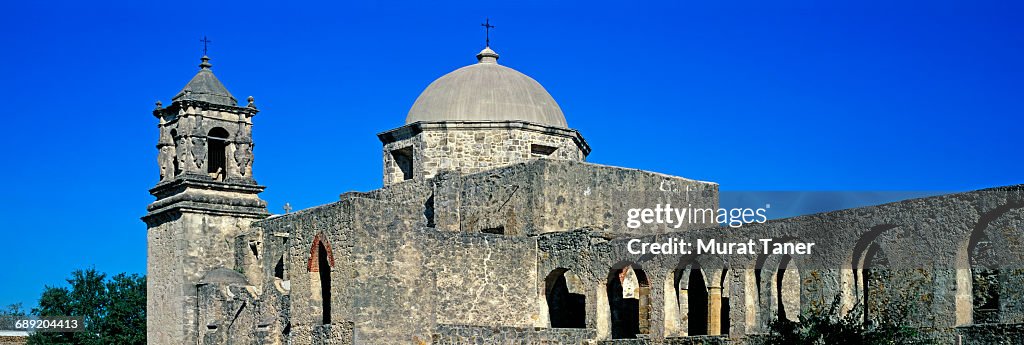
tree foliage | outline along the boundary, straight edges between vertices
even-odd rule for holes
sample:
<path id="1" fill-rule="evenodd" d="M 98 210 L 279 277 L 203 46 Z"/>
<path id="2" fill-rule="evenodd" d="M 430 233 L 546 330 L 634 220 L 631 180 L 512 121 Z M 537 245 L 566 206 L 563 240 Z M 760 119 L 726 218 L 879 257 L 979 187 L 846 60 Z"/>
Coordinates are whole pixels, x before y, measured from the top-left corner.
<path id="1" fill-rule="evenodd" d="M 33 309 L 33 314 L 41 316 L 80 316 L 84 318 L 85 331 L 70 333 L 50 333 L 36 332 L 29 337 L 29 344 L 68 344 L 97 345 L 142 344 L 146 343 L 146 277 L 135 274 L 120 273 L 108 279 L 106 275 L 93 269 L 75 270 L 67 281 L 70 287 L 46 287 L 40 299 L 38 308 Z"/>
<path id="2" fill-rule="evenodd" d="M 800 315 L 798 321 L 779 319 L 773 320 L 770 325 L 770 332 L 764 343 L 769 344 L 814 344 L 889 345 L 917 343 L 924 342 L 918 337 L 919 333 L 915 328 L 899 324 L 900 319 L 875 320 L 865 323 L 863 316 L 863 308 L 856 304 L 851 311 L 844 316 L 839 316 L 840 298 L 837 296 L 826 312 L 806 312 Z"/>

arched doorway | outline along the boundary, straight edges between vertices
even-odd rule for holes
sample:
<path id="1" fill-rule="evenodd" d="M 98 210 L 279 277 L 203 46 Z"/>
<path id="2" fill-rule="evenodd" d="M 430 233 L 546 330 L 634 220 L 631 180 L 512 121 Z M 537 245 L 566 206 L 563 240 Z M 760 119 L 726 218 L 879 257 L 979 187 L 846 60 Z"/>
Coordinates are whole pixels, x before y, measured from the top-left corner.
<path id="1" fill-rule="evenodd" d="M 319 296 L 321 313 L 320 318 L 321 324 L 331 324 L 332 294 L 331 287 L 332 283 L 331 278 L 331 271 L 334 264 L 334 260 L 332 250 L 329 242 L 324 237 L 322 233 L 315 235 L 310 251 L 310 256 L 307 265 L 307 269 L 311 276 L 311 282 L 314 289 L 314 300 Z M 315 288 L 320 288 L 317 292 Z"/>
<path id="2" fill-rule="evenodd" d="M 801 288 L 800 284 L 801 280 L 799 271 L 791 256 L 783 255 L 779 263 L 779 267 L 776 275 L 774 293 L 777 298 L 777 311 L 776 315 L 777 319 L 782 320 L 798 321 L 798 317 L 800 313 L 801 299 Z"/>
<path id="3" fill-rule="evenodd" d="M 549 273 L 545 281 L 545 298 L 547 303 L 550 325 L 553 328 L 586 328 L 586 299 L 584 294 L 578 293 L 574 293 L 572 287 L 578 288 L 577 284 L 580 284 L 579 279 L 569 273 L 567 269 L 563 268 L 558 268 Z M 567 273 L 572 278 L 567 280 Z"/>
<path id="4" fill-rule="evenodd" d="M 703 272 L 700 265 L 696 263 L 690 266 L 687 289 L 687 319 L 688 335 L 692 336 L 697 335 L 708 335 L 709 307 L 709 297 L 707 285 Z"/>
<path id="5" fill-rule="evenodd" d="M 632 264 L 616 269 L 612 269 L 608 277 L 607 292 L 610 311 L 611 325 L 611 334 L 613 339 L 623 339 L 636 338 L 640 334 L 650 334 L 651 292 L 650 283 L 646 274 L 638 265 Z"/>

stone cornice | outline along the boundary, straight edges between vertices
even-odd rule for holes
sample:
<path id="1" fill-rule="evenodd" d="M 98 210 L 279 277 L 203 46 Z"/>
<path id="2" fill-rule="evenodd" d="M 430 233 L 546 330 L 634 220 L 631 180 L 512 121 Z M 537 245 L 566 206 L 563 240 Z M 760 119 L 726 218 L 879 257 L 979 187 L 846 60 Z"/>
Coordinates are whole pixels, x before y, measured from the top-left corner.
<path id="1" fill-rule="evenodd" d="M 236 215 L 260 218 L 266 217 L 270 214 L 266 209 L 266 202 L 258 198 L 258 194 L 266 188 L 251 181 L 216 181 L 200 176 L 184 175 L 167 182 L 159 184 L 149 191 L 158 199 L 147 207 L 148 213 L 144 220 L 155 215 L 173 210 L 224 215 Z M 230 195 L 236 194 L 237 198 Z"/>
<path id="2" fill-rule="evenodd" d="M 216 104 L 203 101 L 193 100 L 178 100 L 180 101 L 175 101 L 169 106 L 165 108 L 158 108 L 153 111 L 153 115 L 158 118 L 169 115 L 177 115 L 179 109 L 186 109 L 190 106 L 194 106 L 198 108 L 208 110 L 227 111 L 235 113 L 244 113 L 251 117 L 256 115 L 259 111 L 259 110 L 253 107 L 241 107 Z"/>
<path id="3" fill-rule="evenodd" d="M 524 121 L 466 121 L 452 120 L 450 121 L 419 121 L 377 134 L 380 141 L 385 145 L 397 141 L 406 139 L 426 131 L 455 130 L 496 129 L 515 129 L 571 138 L 585 155 L 589 155 L 591 148 L 584 138 L 577 130 L 573 129 L 550 126 Z"/>

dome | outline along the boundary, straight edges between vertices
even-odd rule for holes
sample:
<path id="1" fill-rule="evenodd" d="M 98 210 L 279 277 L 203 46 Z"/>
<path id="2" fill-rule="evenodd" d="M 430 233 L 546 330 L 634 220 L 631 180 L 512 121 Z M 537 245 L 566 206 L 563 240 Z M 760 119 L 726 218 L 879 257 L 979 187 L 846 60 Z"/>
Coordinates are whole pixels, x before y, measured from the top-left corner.
<path id="1" fill-rule="evenodd" d="M 486 48 L 477 55 L 479 62 L 453 71 L 432 82 L 419 96 L 408 113 L 406 124 L 423 121 L 525 121 L 550 126 L 568 128 L 567 123 L 561 110 L 553 98 L 537 81 L 513 69 L 497 64 L 498 54 L 489 48 Z"/>

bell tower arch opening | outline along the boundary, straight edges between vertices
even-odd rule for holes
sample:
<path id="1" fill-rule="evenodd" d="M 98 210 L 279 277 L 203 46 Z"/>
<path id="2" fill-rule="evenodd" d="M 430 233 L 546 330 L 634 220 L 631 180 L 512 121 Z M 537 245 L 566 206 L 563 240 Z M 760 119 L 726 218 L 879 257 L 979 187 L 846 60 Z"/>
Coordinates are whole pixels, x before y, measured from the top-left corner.
<path id="1" fill-rule="evenodd" d="M 219 181 L 223 181 L 226 174 L 227 165 L 226 150 L 229 136 L 228 132 L 224 128 L 218 127 L 211 129 L 207 136 L 208 157 L 207 168 L 207 172 L 212 179 Z"/>

